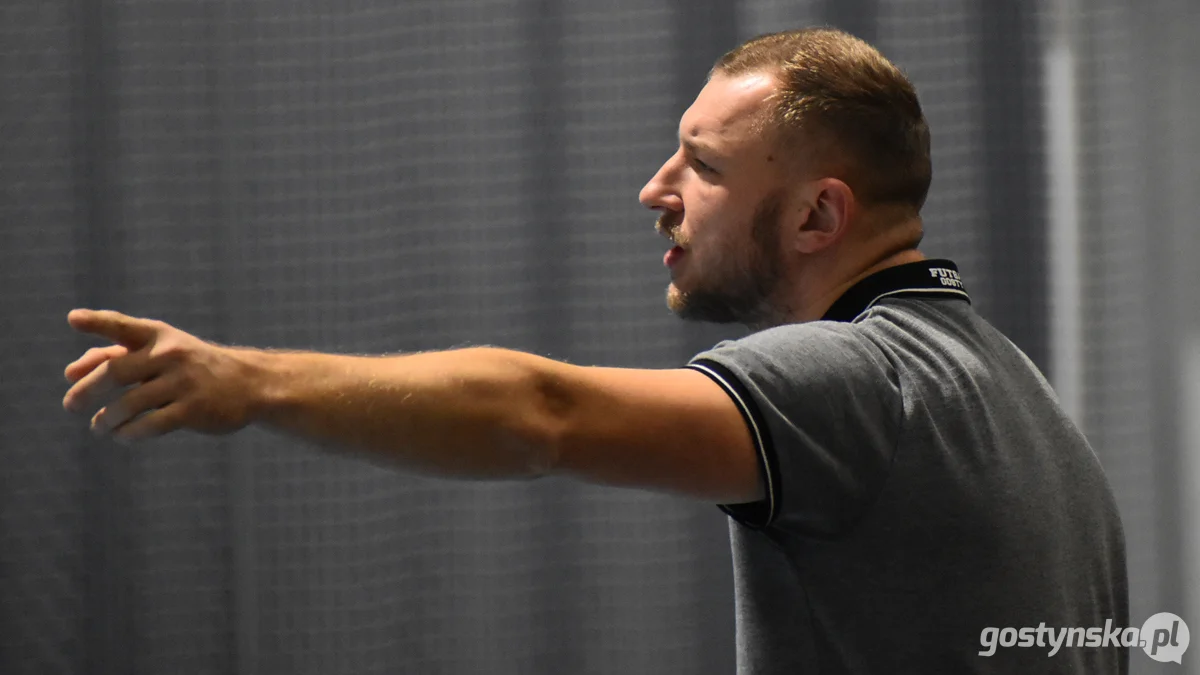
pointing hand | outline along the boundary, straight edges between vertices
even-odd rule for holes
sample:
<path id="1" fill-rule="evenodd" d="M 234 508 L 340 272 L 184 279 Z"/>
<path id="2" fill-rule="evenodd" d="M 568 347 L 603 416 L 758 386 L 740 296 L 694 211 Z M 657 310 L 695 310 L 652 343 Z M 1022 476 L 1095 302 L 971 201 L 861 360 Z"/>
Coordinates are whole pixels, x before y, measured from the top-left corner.
<path id="1" fill-rule="evenodd" d="M 115 439 L 126 442 L 141 440 L 184 428 L 211 434 L 231 433 L 245 427 L 250 419 L 251 400 L 248 367 L 236 350 L 209 343 L 160 321 L 131 317 L 114 311 L 81 309 L 69 312 L 68 321 L 77 331 L 99 335 L 116 344 L 90 350 L 65 369 L 66 380 L 74 383 L 62 401 L 65 409 L 75 413 L 93 410 L 104 396 L 124 387 L 130 387 L 120 397 L 94 414 L 91 429 L 98 435 L 112 434 Z"/>

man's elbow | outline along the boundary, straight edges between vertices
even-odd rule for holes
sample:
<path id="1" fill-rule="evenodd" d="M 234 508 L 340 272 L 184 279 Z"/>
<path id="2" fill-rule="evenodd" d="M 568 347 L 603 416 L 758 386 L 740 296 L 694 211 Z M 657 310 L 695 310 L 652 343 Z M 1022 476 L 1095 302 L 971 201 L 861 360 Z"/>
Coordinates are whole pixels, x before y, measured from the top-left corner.
<path id="1" fill-rule="evenodd" d="M 487 407 L 495 416 L 491 423 L 495 432 L 490 440 L 492 457 L 504 457 L 498 461 L 509 467 L 503 471 L 516 480 L 543 478 L 557 473 L 571 408 L 569 388 L 566 383 L 566 375 L 572 366 L 527 353 L 493 348 L 480 348 L 480 352 L 491 366 L 489 375 L 474 381 L 479 387 L 470 395 L 489 400 Z"/>
<path id="2" fill-rule="evenodd" d="M 528 383 L 531 389 L 530 402 L 521 425 L 528 450 L 528 471 L 531 479 L 557 475 L 560 470 L 575 398 L 570 386 L 569 371 L 572 366 L 538 358 Z"/>
<path id="3" fill-rule="evenodd" d="M 554 419 L 543 409 L 526 409 L 519 413 L 519 417 L 504 433 L 500 443 L 503 447 L 499 450 L 504 454 L 520 458 L 514 478 L 532 480 L 556 475 L 559 469 L 562 443 L 562 436 Z"/>

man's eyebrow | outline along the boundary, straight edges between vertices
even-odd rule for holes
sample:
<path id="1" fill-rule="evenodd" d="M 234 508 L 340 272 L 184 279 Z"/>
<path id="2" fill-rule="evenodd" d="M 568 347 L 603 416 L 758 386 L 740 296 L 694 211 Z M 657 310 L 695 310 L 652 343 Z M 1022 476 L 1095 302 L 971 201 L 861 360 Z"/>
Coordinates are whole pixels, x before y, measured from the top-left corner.
<path id="1" fill-rule="evenodd" d="M 721 154 L 711 146 L 702 142 L 697 142 L 689 139 L 680 134 L 679 141 L 682 147 L 690 153 L 702 152 L 717 155 Z"/>

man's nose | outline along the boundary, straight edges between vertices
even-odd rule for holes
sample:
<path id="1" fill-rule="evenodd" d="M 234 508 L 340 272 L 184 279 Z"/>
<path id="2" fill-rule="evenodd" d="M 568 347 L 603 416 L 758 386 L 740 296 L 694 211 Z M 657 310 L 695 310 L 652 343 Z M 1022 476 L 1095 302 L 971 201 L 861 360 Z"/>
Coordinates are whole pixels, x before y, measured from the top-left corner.
<path id="1" fill-rule="evenodd" d="M 682 211 L 682 201 L 676 185 L 674 166 L 676 157 L 672 155 L 642 189 L 639 195 L 639 200 L 642 205 L 651 209 L 665 209 L 673 211 Z"/>

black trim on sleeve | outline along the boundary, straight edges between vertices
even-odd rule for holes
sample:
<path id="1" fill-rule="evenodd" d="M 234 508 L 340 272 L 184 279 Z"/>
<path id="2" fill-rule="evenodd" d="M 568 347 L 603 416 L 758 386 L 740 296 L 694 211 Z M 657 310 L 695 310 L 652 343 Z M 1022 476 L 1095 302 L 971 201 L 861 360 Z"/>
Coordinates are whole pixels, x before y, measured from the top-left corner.
<path id="1" fill-rule="evenodd" d="M 725 390 L 738 407 L 747 425 L 758 454 L 760 468 L 765 479 L 767 494 L 764 500 L 740 504 L 718 504 L 718 508 L 742 524 L 753 529 L 760 529 L 770 525 L 778 514 L 780 493 L 780 478 L 777 458 L 766 421 L 749 391 L 728 368 L 712 360 L 702 358 L 691 361 L 686 367 L 705 373 Z"/>

